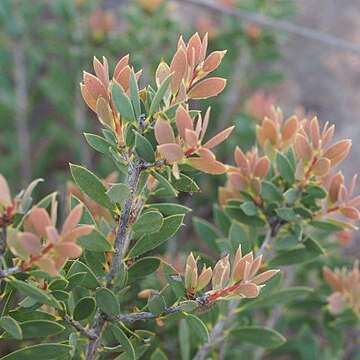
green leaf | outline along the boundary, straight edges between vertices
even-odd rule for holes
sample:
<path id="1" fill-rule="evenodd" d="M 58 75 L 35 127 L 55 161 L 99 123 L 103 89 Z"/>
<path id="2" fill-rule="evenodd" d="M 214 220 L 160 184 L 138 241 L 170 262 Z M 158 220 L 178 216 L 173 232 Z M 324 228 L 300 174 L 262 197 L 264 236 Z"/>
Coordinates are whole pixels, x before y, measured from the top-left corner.
<path id="1" fill-rule="evenodd" d="M 67 279 L 69 283 L 67 288 L 65 289 L 68 291 L 70 291 L 80 285 L 81 283 L 84 279 L 87 273 L 85 272 L 78 272 L 80 273 L 76 273 L 68 277 L 68 279 Z"/>
<path id="2" fill-rule="evenodd" d="M 76 259 L 72 264 L 67 274 L 67 280 L 69 281 L 69 285 L 72 284 L 72 276 L 75 274 L 80 273 L 84 273 L 85 271 L 85 276 L 83 276 L 83 274 L 78 275 L 76 280 L 76 281 L 80 281 L 79 286 L 92 290 L 93 290 L 99 286 L 98 282 L 95 275 L 89 267 L 80 261 Z"/>
<path id="3" fill-rule="evenodd" d="M 166 307 L 166 305 L 165 300 L 163 296 L 157 293 L 156 293 L 151 296 L 150 296 L 148 301 L 147 306 L 150 312 L 156 316 L 160 316 L 164 311 Z"/>
<path id="4" fill-rule="evenodd" d="M 161 213 L 155 210 L 150 210 L 150 211 L 143 213 L 136 221 L 133 225 L 132 227 L 132 231 L 137 235 L 150 234 L 158 231 L 161 227 L 163 223 L 163 217 Z"/>
<path id="5" fill-rule="evenodd" d="M 114 335 L 119 342 L 121 344 L 129 358 L 134 360 L 136 359 L 135 352 L 134 348 L 128 337 L 126 335 L 118 326 L 112 325 L 111 324 L 111 329 Z"/>
<path id="6" fill-rule="evenodd" d="M 244 213 L 248 216 L 252 216 L 257 215 L 258 211 L 258 210 L 254 203 L 247 201 L 249 202 L 245 202 L 240 206 Z"/>
<path id="7" fill-rule="evenodd" d="M 120 112 L 121 116 L 129 121 L 136 121 L 136 116 L 135 116 L 133 107 L 131 101 L 125 92 L 121 85 L 115 81 L 113 82 L 112 93 L 113 99 L 116 107 L 119 112 Z"/>
<path id="8" fill-rule="evenodd" d="M 168 360 L 168 358 L 164 352 L 159 348 L 156 348 L 156 349 L 152 354 L 150 358 L 150 360 Z"/>
<path id="9" fill-rule="evenodd" d="M 129 123 L 125 124 L 124 133 L 125 142 L 126 146 L 131 147 L 132 147 L 135 141 L 135 132 L 136 128 L 133 124 Z"/>
<path id="10" fill-rule="evenodd" d="M 294 287 L 282 290 L 278 290 L 270 294 L 265 294 L 261 297 L 262 292 L 260 292 L 260 297 L 255 299 L 244 299 L 241 304 L 237 311 L 240 312 L 251 310 L 259 308 L 271 307 L 278 304 L 287 304 L 293 301 L 298 300 L 303 297 L 307 296 L 314 291 L 311 287 Z M 267 285 L 265 285 L 265 289 Z"/>
<path id="11" fill-rule="evenodd" d="M 151 174 L 159 183 L 156 191 L 156 195 L 160 197 L 177 197 L 178 193 L 177 192 L 166 178 L 157 172 L 152 170 Z"/>
<path id="12" fill-rule="evenodd" d="M 131 278 L 135 278 L 133 279 L 144 277 L 153 273 L 157 270 L 160 265 L 161 261 L 161 259 L 156 257 L 146 257 L 141 259 L 140 259 L 131 265 L 128 269 L 128 276 Z"/>
<path id="13" fill-rule="evenodd" d="M 80 221 L 79 219 L 79 224 L 94 225 L 96 228 L 97 226 L 97 225 L 93 217 L 87 207 L 77 198 L 72 194 L 70 194 L 70 208 L 72 209 L 78 205 L 78 204 L 82 204 L 83 208 L 83 212 Z"/>
<path id="14" fill-rule="evenodd" d="M 241 326 L 231 331 L 231 336 L 239 341 L 246 341 L 267 348 L 273 348 L 278 347 L 285 343 L 286 339 L 282 335 L 276 331 L 272 329 L 258 326 Z"/>
<path id="15" fill-rule="evenodd" d="M 81 190 L 93 200 L 99 204 L 107 208 L 112 211 L 116 209 L 115 205 L 111 203 L 109 199 L 106 194 L 107 190 L 99 178 L 87 169 L 81 166 L 70 164 L 70 169 L 74 180 Z"/>
<path id="16" fill-rule="evenodd" d="M 307 324 L 304 324 L 301 328 L 299 333 L 296 339 L 297 347 L 298 350 L 301 355 L 301 360 L 308 360 L 319 359 L 319 345 L 315 334 Z"/>
<path id="17" fill-rule="evenodd" d="M 170 265 L 166 263 L 163 263 L 163 270 L 167 281 L 172 291 L 176 297 L 177 298 L 185 296 L 185 290 L 183 282 L 181 277 L 175 269 Z"/>
<path id="18" fill-rule="evenodd" d="M 253 246 L 251 241 L 248 235 L 241 224 L 236 221 L 232 221 L 232 223 L 229 232 L 229 239 L 231 243 L 234 254 L 237 250 L 239 245 L 241 244 L 243 254 L 247 254 L 253 250 Z"/>
<path id="19" fill-rule="evenodd" d="M 219 228 L 223 234 L 223 235 L 227 235 L 231 225 L 231 221 L 221 207 L 216 204 L 214 204 L 213 211 L 217 228 Z"/>
<path id="20" fill-rule="evenodd" d="M 84 248 L 97 252 L 114 251 L 113 247 L 109 242 L 104 236 L 104 235 L 97 230 L 94 229 L 90 234 L 81 237 L 78 241 Z"/>
<path id="21" fill-rule="evenodd" d="M 172 75 L 173 74 L 171 74 L 167 76 L 163 81 L 155 94 L 150 106 L 149 115 L 150 116 L 152 116 L 158 108 L 162 100 L 164 95 L 169 87 Z"/>
<path id="22" fill-rule="evenodd" d="M 190 314 L 186 314 L 186 320 L 190 330 L 190 333 L 193 334 L 203 343 L 209 342 L 209 333 L 207 328 L 203 322 L 203 321 L 198 318 L 197 316 Z"/>
<path id="23" fill-rule="evenodd" d="M 187 176 L 183 174 L 180 174 L 180 178 L 178 179 L 177 179 L 173 177 L 171 181 L 171 185 L 178 191 L 183 192 L 187 192 L 191 194 L 196 193 L 197 193 L 201 190 L 194 180 Z"/>
<path id="24" fill-rule="evenodd" d="M 134 71 L 132 70 L 130 74 L 130 92 L 131 102 L 133 106 L 134 111 L 137 118 L 140 116 L 141 112 L 140 100 L 138 84 L 136 78 Z"/>
<path id="25" fill-rule="evenodd" d="M 118 183 L 113 185 L 108 189 L 106 193 L 109 199 L 112 203 L 119 203 L 122 207 L 124 204 L 131 194 L 131 191 L 128 185 L 123 183 Z"/>
<path id="26" fill-rule="evenodd" d="M 314 239 L 308 238 L 303 242 L 304 247 L 290 250 L 281 252 L 279 255 L 269 261 L 269 266 L 280 266 L 297 264 L 304 263 L 308 262 L 313 260 L 324 253 L 324 251 L 318 243 Z"/>
<path id="27" fill-rule="evenodd" d="M 42 290 L 29 283 L 24 282 L 19 280 L 15 278 L 11 278 L 10 280 L 10 284 L 15 288 L 28 296 L 33 299 L 42 304 L 45 304 L 51 306 L 55 308 L 60 309 L 61 307 L 57 300 L 54 297 Z"/>
<path id="28" fill-rule="evenodd" d="M 283 208 L 279 208 L 275 209 L 276 214 L 282 219 L 286 221 L 291 221 L 296 219 L 296 214 L 292 208 L 282 207 Z"/>
<path id="29" fill-rule="evenodd" d="M 330 221 L 310 221 L 309 224 L 310 225 L 316 228 L 327 231 L 332 232 L 337 231 L 341 231 L 343 228 L 337 224 Z"/>
<path id="30" fill-rule="evenodd" d="M 275 157 L 276 165 L 279 172 L 284 181 L 289 185 L 291 185 L 295 183 L 295 170 L 288 159 L 281 153 L 279 152 L 278 151 Z"/>
<path id="31" fill-rule="evenodd" d="M 77 321 L 81 321 L 87 318 L 93 314 L 96 308 L 96 304 L 94 298 L 92 297 L 85 297 L 81 299 L 76 303 L 73 313 L 73 319 Z"/>
<path id="32" fill-rule="evenodd" d="M 313 185 L 308 185 L 305 189 L 308 194 L 318 199 L 323 199 L 327 196 L 327 192 L 321 187 Z"/>
<path id="33" fill-rule="evenodd" d="M 183 221 L 184 215 L 173 215 L 165 218 L 162 226 L 157 233 L 143 235 L 135 244 L 133 248 L 130 251 L 127 257 L 130 258 L 136 257 L 153 249 L 160 245 L 170 238 L 177 232 Z"/>
<path id="34" fill-rule="evenodd" d="M 190 344 L 190 334 L 188 325 L 185 319 L 181 319 L 179 323 L 179 329 L 178 333 L 179 341 L 180 346 L 179 346 L 181 358 L 181 360 L 190 360 L 190 353 L 191 349 Z"/>
<path id="35" fill-rule="evenodd" d="M 143 136 L 136 132 L 135 133 L 135 148 L 136 152 L 141 158 L 150 163 L 153 163 L 155 160 L 155 153 L 153 148 L 150 142 Z"/>
<path id="36" fill-rule="evenodd" d="M 270 202 L 273 201 L 282 201 L 282 196 L 279 192 L 274 184 L 268 181 L 263 180 L 261 183 L 261 197 L 265 200 Z"/>
<path id="37" fill-rule="evenodd" d="M 162 214 L 167 215 L 172 215 L 185 214 L 188 212 L 192 211 L 191 209 L 185 206 L 179 204 L 171 203 L 153 203 L 145 205 L 145 207 L 150 207 L 150 210 L 154 208 L 160 211 Z"/>
<path id="38" fill-rule="evenodd" d="M 85 133 L 84 135 L 86 139 L 86 140 L 91 147 L 102 154 L 109 155 L 109 147 L 113 146 L 110 142 L 102 137 L 94 134 L 89 133 Z"/>
<path id="39" fill-rule="evenodd" d="M 0 359 L 5 360 L 35 360 L 33 359 L 40 360 L 53 360 L 62 357 L 70 352 L 74 348 L 71 346 L 62 344 L 52 343 L 46 344 L 41 344 L 30 346 L 25 347 L 21 349 L 4 356 Z"/>
<path id="40" fill-rule="evenodd" d="M 20 326 L 16 320 L 9 316 L 5 316 L 1 318 L 0 319 L 0 327 L 1 327 L 9 334 L 14 338 L 20 341 L 23 337 L 22 330 Z"/>
<path id="41" fill-rule="evenodd" d="M 179 306 L 183 312 L 190 312 L 196 309 L 199 305 L 196 301 L 192 300 L 187 300 L 180 303 Z"/>
<path id="42" fill-rule="evenodd" d="M 205 220 L 202 219 L 198 217 L 193 217 L 193 224 L 195 231 L 202 241 L 213 248 L 214 250 L 219 251 L 219 248 L 217 242 L 216 244 L 216 239 L 220 237 L 221 236 L 215 227 L 211 224 Z"/>
<path id="43" fill-rule="evenodd" d="M 110 290 L 106 288 L 100 288 L 96 290 L 95 298 L 98 306 L 102 311 L 111 316 L 118 316 L 120 313 L 120 305 L 118 300 L 114 293 Z"/>
<path id="44" fill-rule="evenodd" d="M 65 330 L 64 326 L 53 321 L 45 320 L 33 320 L 24 322 L 20 324 L 23 334 L 23 338 L 40 338 L 50 336 L 61 332 Z"/>
<path id="45" fill-rule="evenodd" d="M 54 279 L 48 286 L 48 289 L 51 290 L 61 290 L 65 289 L 68 285 L 69 283 L 66 279 L 62 278 L 56 278 L 58 279 Z"/>
<path id="46" fill-rule="evenodd" d="M 261 227 L 266 225 L 265 221 L 261 218 L 257 216 L 249 216 L 244 213 L 242 209 L 238 206 L 225 206 L 224 208 L 226 213 L 232 218 L 236 220 L 249 226 Z"/>

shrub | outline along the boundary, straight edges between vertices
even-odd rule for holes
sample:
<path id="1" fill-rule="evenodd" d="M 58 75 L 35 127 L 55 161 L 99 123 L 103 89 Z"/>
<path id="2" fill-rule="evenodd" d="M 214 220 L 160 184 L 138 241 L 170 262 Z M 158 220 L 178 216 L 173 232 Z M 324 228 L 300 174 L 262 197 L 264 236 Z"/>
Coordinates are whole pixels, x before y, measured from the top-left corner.
<path id="1" fill-rule="evenodd" d="M 209 108 L 204 114 L 191 108 L 192 100 L 213 98 L 224 89 L 227 80 L 210 75 L 221 64 L 225 51 L 215 51 L 207 55 L 207 38 L 194 34 L 187 43 L 181 38 L 171 62 L 161 61 L 155 73 L 156 86 L 139 89 L 138 80 L 142 73 L 130 67 L 127 55 L 116 64 L 111 79 L 107 60 L 93 59 L 94 75 L 85 71 L 81 91 L 86 104 L 97 114 L 103 135 L 85 134 L 86 140 L 93 149 L 111 160 L 118 175 L 103 180 L 81 165 L 69 164 L 74 182 L 70 184 L 69 202 L 71 210 L 59 231 L 56 227 L 58 203 L 54 192 L 33 205 L 32 191 L 41 180 L 35 180 L 20 194 L 12 197 L 6 179 L 0 175 L 0 217 L 1 293 L 4 300 L 0 321 L 2 337 L 31 341 L 31 345 L 6 355 L 3 359 L 96 358 L 166 358 L 165 353 L 179 349 L 182 359 L 204 359 L 218 346 L 229 356 L 234 356 L 234 349 L 226 345 L 235 341 L 248 342 L 276 351 L 304 353 L 299 342 L 312 336 L 312 330 L 302 322 L 307 307 L 300 307 L 303 300 L 313 310 L 324 308 L 327 289 L 300 272 L 320 274 L 325 257 L 337 252 L 328 236 L 340 230 L 354 231 L 353 221 L 358 220 L 360 199 L 353 196 L 356 177 L 347 185 L 341 172 L 333 172 L 348 154 L 351 142 L 344 140 L 332 143 L 334 127 L 327 124 L 321 129 L 317 119 L 298 119 L 295 115 L 284 120 L 280 110 L 273 108 L 257 127 L 257 146 L 245 153 L 238 146 L 234 152 L 235 165 L 224 164 L 216 158 L 213 149 L 231 135 L 233 125 L 208 138 L 207 130 L 211 115 Z M 194 179 L 199 172 L 227 176 L 226 184 L 218 189 L 220 206 L 213 208 L 217 227 L 200 218 L 193 218 L 194 227 L 210 251 L 202 253 L 194 247 L 183 263 L 181 254 L 175 260 L 164 256 L 163 245 L 177 233 L 190 209 L 171 200 L 181 192 L 195 193 L 200 190 Z M 350 327 L 359 320 L 359 271 L 356 263 L 352 271 L 324 269 L 324 278 L 334 292 L 329 298 L 328 310 L 324 310 L 322 323 L 331 339 L 338 335 L 339 323 Z M 281 304 L 293 307 L 301 319 L 287 315 L 283 323 L 284 329 L 300 322 L 302 327 L 299 339 L 285 347 L 285 337 L 272 328 L 280 318 Z M 311 283 L 314 289 L 303 286 L 281 288 L 284 273 L 287 281 L 296 275 L 286 267 L 280 273 L 278 267 L 297 265 L 304 285 Z M 336 356 L 342 351 L 339 343 L 332 350 Z M 254 351 L 241 344 L 244 354 Z M 255 350 L 255 358 L 263 354 Z"/>

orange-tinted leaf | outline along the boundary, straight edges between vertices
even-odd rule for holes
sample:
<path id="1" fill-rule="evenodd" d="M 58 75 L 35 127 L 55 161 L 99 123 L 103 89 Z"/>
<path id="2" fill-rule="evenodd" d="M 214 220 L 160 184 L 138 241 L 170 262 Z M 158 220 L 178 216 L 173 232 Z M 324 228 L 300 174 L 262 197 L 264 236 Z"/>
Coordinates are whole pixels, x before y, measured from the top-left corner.
<path id="1" fill-rule="evenodd" d="M 41 208 L 36 208 L 35 206 L 30 212 L 28 216 L 27 216 L 25 220 L 24 227 L 25 231 L 31 232 L 44 240 L 47 236 L 46 229 L 47 226 L 53 226 L 53 225 L 49 216 L 45 209 Z"/>
<path id="2" fill-rule="evenodd" d="M 265 156 L 258 160 L 254 170 L 254 176 L 261 178 L 263 178 L 266 174 L 268 171 L 270 166 L 270 162 L 268 158 Z"/>
<path id="3" fill-rule="evenodd" d="M 183 150 L 181 148 L 178 144 L 173 143 L 169 143 L 167 144 L 163 144 L 158 146 L 157 149 L 161 156 L 167 160 L 171 162 L 175 162 L 180 160 L 183 158 L 184 154 Z"/>
<path id="4" fill-rule="evenodd" d="M 207 51 L 208 43 L 208 34 L 207 32 L 203 38 L 202 42 L 201 47 L 199 58 L 199 63 L 203 62 L 205 59 Z"/>
<path id="5" fill-rule="evenodd" d="M 340 187 L 344 182 L 344 177 L 341 172 L 338 172 L 332 177 L 329 188 L 329 198 L 332 203 L 336 202 L 338 200 L 338 196 Z"/>
<path id="6" fill-rule="evenodd" d="M 188 64 L 192 64 L 192 57 L 194 61 L 194 64 L 197 64 L 199 60 L 201 49 L 202 43 L 201 45 L 201 40 L 198 33 L 195 33 L 191 38 L 188 43 L 187 48 L 187 58 Z"/>
<path id="7" fill-rule="evenodd" d="M 84 225 L 77 227 L 72 230 L 68 231 L 64 234 L 62 234 L 60 241 L 61 242 L 76 242 L 78 238 L 89 234 L 93 231 L 93 226 L 89 225 Z"/>
<path id="8" fill-rule="evenodd" d="M 246 182 L 244 178 L 240 173 L 236 172 L 231 172 L 229 173 L 228 174 L 228 179 L 230 182 L 231 186 L 235 189 L 239 191 L 245 189 L 246 187 Z"/>
<path id="9" fill-rule="evenodd" d="M 63 225 L 62 229 L 62 233 L 65 233 L 75 228 L 78 224 L 81 218 L 83 211 L 83 206 L 82 204 L 78 204 L 78 205 L 74 207 L 67 217 Z"/>
<path id="10" fill-rule="evenodd" d="M 28 232 L 23 232 L 25 233 L 20 233 L 18 236 L 21 247 L 31 256 L 35 256 L 39 254 L 41 250 L 41 242 L 39 238 L 32 233 Z"/>
<path id="11" fill-rule="evenodd" d="M 96 112 L 99 120 L 103 125 L 108 127 L 113 130 L 115 129 L 115 125 L 114 120 L 111 109 L 108 103 L 104 99 L 103 97 L 99 97 L 96 103 Z"/>
<path id="12" fill-rule="evenodd" d="M 185 140 L 187 144 L 191 147 L 196 147 L 198 144 L 198 137 L 197 133 L 193 130 L 187 129 L 185 129 Z"/>
<path id="13" fill-rule="evenodd" d="M 298 119 L 296 116 L 292 116 L 286 121 L 282 130 L 282 139 L 284 142 L 288 142 L 289 141 L 295 136 L 298 126 Z"/>
<path id="14" fill-rule="evenodd" d="M 209 122 L 211 107 L 208 107 L 208 108 L 204 116 L 201 132 L 200 141 L 202 141 L 205 135 Z"/>
<path id="15" fill-rule="evenodd" d="M 115 76 L 114 78 L 121 86 L 124 90 L 126 93 L 129 89 L 130 85 L 130 80 L 131 70 L 129 66 L 126 66 L 118 75 L 115 79 Z"/>
<path id="16" fill-rule="evenodd" d="M 326 158 L 322 158 L 314 165 L 313 169 L 312 169 L 314 174 L 318 176 L 323 176 L 327 174 L 329 172 L 331 164 L 330 160 Z"/>
<path id="17" fill-rule="evenodd" d="M 208 78 L 203 80 L 195 85 L 190 91 L 188 94 L 188 98 L 197 99 L 204 99 L 215 96 L 222 92 L 225 87 L 226 83 L 226 79 L 215 77 L 211 77 L 213 78 Z"/>
<path id="18" fill-rule="evenodd" d="M 80 87 L 81 93 L 85 102 L 89 107 L 89 108 L 95 112 L 96 112 L 96 99 L 93 98 L 88 90 L 84 84 L 80 83 Z"/>
<path id="19" fill-rule="evenodd" d="M 170 70 L 173 75 L 171 82 L 171 85 L 172 93 L 175 94 L 177 93 L 184 78 L 187 68 L 187 59 L 185 51 L 183 47 L 180 47 L 174 56 L 171 62 L 170 66 Z"/>
<path id="20" fill-rule="evenodd" d="M 10 191 L 7 180 L 5 178 L 1 173 L 0 176 L 0 205 L 2 205 L 5 207 L 6 207 L 11 204 L 11 196 Z"/>
<path id="21" fill-rule="evenodd" d="M 120 60 L 117 64 L 114 71 L 113 77 L 116 79 L 119 75 L 122 70 L 128 65 L 129 58 L 129 54 L 127 54 L 127 55 L 120 59 Z"/>
<path id="22" fill-rule="evenodd" d="M 298 158 L 302 160 L 302 161 L 306 163 L 310 161 L 311 160 L 313 156 L 313 152 L 312 148 L 307 139 L 303 136 L 299 134 L 296 138 L 295 143 L 295 147 Z"/>
<path id="23" fill-rule="evenodd" d="M 265 139 L 269 140 L 272 145 L 275 145 L 277 141 L 278 136 L 276 127 L 274 122 L 269 119 L 270 118 L 265 117 L 265 118 L 263 121 L 261 126 L 263 130 L 263 135 Z"/>
<path id="24" fill-rule="evenodd" d="M 104 56 L 103 59 L 103 65 L 94 55 L 93 61 L 93 65 L 97 78 L 103 83 L 105 87 L 108 87 L 109 83 L 109 69 L 107 60 Z"/>
<path id="25" fill-rule="evenodd" d="M 69 258 L 75 258 L 79 257 L 82 253 L 82 248 L 78 245 L 74 243 L 70 242 L 64 242 L 66 243 L 61 243 L 56 245 L 56 252 L 60 255 Z"/>
<path id="26" fill-rule="evenodd" d="M 310 125 L 310 136 L 312 144 L 315 150 L 319 148 L 320 135 L 320 131 L 318 121 L 316 117 L 315 117 L 311 120 Z"/>
<path id="27" fill-rule="evenodd" d="M 160 145 L 168 143 L 174 143 L 175 141 L 174 131 L 168 121 L 162 119 L 158 119 L 156 122 L 154 130 L 156 140 Z"/>
<path id="28" fill-rule="evenodd" d="M 186 129 L 188 129 L 192 130 L 193 128 L 193 121 L 188 112 L 184 107 L 180 105 L 177 109 L 176 114 L 176 123 L 178 131 L 181 137 L 181 138 L 185 139 L 186 137 Z"/>
<path id="29" fill-rule="evenodd" d="M 262 284 L 271 278 L 279 272 L 279 270 L 268 270 L 258 275 L 251 280 L 254 284 L 258 285 Z"/>
<path id="30" fill-rule="evenodd" d="M 330 160 L 331 160 L 331 167 L 335 166 L 336 165 L 342 161 L 347 155 L 351 146 L 351 140 L 346 139 L 337 142 L 330 147 L 330 148 L 322 155 Z"/>
<path id="31" fill-rule="evenodd" d="M 205 143 L 204 146 L 206 148 L 211 149 L 215 147 L 227 139 L 235 127 L 236 126 L 232 126 L 226 129 L 225 129 Z"/>
<path id="32" fill-rule="evenodd" d="M 238 167 L 241 168 L 248 168 L 248 161 L 245 155 L 241 149 L 237 146 L 235 150 L 235 161 Z"/>
<path id="33" fill-rule="evenodd" d="M 211 161 L 208 160 L 210 159 L 198 158 L 190 158 L 188 161 L 191 166 L 206 173 L 217 175 L 219 174 L 223 174 L 226 170 L 226 169 L 225 165 L 220 162 L 215 160 Z"/>
<path id="34" fill-rule="evenodd" d="M 108 93 L 107 89 L 101 81 L 96 77 L 94 75 L 84 71 L 83 74 L 83 80 L 85 85 L 91 96 L 95 99 L 96 99 L 101 96 L 105 99 L 109 98 L 108 97 Z"/>
<path id="35" fill-rule="evenodd" d="M 213 52 L 208 56 L 204 62 L 202 70 L 206 73 L 208 73 L 215 70 L 220 65 L 223 58 L 226 53 L 226 51 L 217 51 Z"/>
<path id="36" fill-rule="evenodd" d="M 351 220 L 358 220 L 360 217 L 360 213 L 355 207 L 347 206 L 340 210 L 341 214 Z"/>
<path id="37" fill-rule="evenodd" d="M 255 284 L 251 283 L 247 283 L 249 284 L 240 285 L 238 289 L 235 292 L 236 295 L 247 298 L 253 298 L 257 297 L 259 293 L 259 289 L 258 288 Z"/>
<path id="38" fill-rule="evenodd" d="M 59 270 L 55 263 L 55 261 L 49 258 L 43 258 L 39 260 L 36 263 L 39 268 L 53 276 L 55 276 L 58 274 Z"/>
<path id="39" fill-rule="evenodd" d="M 156 75 L 155 75 L 157 87 L 159 88 L 161 84 L 167 76 L 169 76 L 171 72 L 170 73 L 170 68 L 163 58 L 161 60 L 156 71 Z"/>

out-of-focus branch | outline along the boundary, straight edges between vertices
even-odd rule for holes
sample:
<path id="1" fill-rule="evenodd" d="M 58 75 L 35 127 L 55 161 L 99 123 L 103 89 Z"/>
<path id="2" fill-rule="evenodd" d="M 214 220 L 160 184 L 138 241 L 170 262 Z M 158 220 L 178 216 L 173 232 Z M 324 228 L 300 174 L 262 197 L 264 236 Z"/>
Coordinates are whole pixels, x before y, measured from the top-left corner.
<path id="1" fill-rule="evenodd" d="M 239 19 L 254 23 L 262 27 L 293 34 L 328 46 L 360 55 L 360 45 L 355 44 L 338 37 L 324 33 L 320 31 L 278 19 L 274 20 L 259 14 L 257 14 L 236 8 L 222 5 L 217 2 L 206 0 L 174 0 L 183 4 L 185 3 L 190 4 L 229 15 Z"/>
<path id="2" fill-rule="evenodd" d="M 12 0 L 13 21 L 15 26 L 16 32 L 13 36 L 12 50 L 13 62 L 13 73 L 15 96 L 15 119 L 17 138 L 17 143 L 19 151 L 20 163 L 20 173 L 22 186 L 26 184 L 32 179 L 31 170 L 30 143 L 29 130 L 27 110 L 28 110 L 28 103 L 27 78 L 26 58 L 24 42 L 24 37 L 21 33 L 21 29 L 23 25 L 20 2 L 17 0 Z"/>
<path id="3" fill-rule="evenodd" d="M 21 271 L 21 266 L 19 265 L 7 269 L 1 270 L 0 271 L 0 279 L 2 279 L 8 277 L 17 273 Z"/>

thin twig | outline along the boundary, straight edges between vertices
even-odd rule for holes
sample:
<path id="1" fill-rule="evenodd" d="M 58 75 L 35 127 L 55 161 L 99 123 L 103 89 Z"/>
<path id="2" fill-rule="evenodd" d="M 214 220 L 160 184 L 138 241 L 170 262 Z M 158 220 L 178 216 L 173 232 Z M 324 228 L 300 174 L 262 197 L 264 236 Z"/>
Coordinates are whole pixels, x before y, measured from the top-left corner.
<path id="1" fill-rule="evenodd" d="M 96 339 L 97 337 L 97 336 L 93 331 L 92 329 L 87 329 L 79 322 L 74 320 L 68 316 L 64 316 L 64 320 L 73 327 L 77 330 L 83 335 L 89 339 Z"/>
<path id="2" fill-rule="evenodd" d="M 5 223 L 4 225 L 1 229 L 0 234 L 0 256 L 4 256 L 6 250 L 6 246 L 7 230 L 7 226 Z"/>
<path id="3" fill-rule="evenodd" d="M 222 5 L 213 1 L 203 0 L 176 0 L 177 2 L 190 4 L 226 14 L 227 15 L 259 25 L 259 26 L 289 33 L 335 48 L 350 52 L 360 56 L 360 45 L 349 42 L 339 37 L 327 34 L 320 31 L 278 19 L 274 20 L 259 14 L 254 13 L 236 8 Z"/>
<path id="4" fill-rule="evenodd" d="M 8 277 L 17 273 L 21 271 L 22 269 L 20 265 L 18 265 L 7 269 L 1 270 L 0 271 L 0 279 L 2 279 Z"/>

